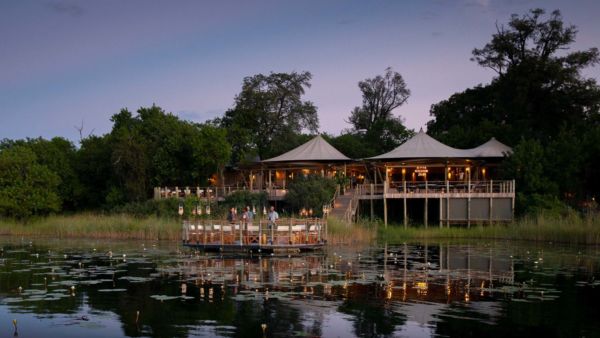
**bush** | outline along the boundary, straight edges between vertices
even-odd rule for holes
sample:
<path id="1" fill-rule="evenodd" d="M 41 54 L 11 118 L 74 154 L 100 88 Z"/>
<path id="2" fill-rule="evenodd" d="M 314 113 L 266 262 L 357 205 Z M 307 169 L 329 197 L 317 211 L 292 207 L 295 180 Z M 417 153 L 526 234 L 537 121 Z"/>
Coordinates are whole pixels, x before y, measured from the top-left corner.
<path id="1" fill-rule="evenodd" d="M 293 210 L 298 211 L 303 208 L 311 209 L 312 207 L 315 216 L 320 216 L 322 213 L 322 209 L 323 205 L 328 204 L 335 193 L 336 185 L 335 181 L 331 179 L 322 177 L 318 175 L 313 175 L 305 176 L 299 175 L 289 183 L 289 190 L 286 197 L 286 202 L 291 206 Z"/>
<path id="2" fill-rule="evenodd" d="M 247 206 L 253 207 L 253 206 L 257 208 L 257 213 L 261 206 L 267 206 L 267 197 L 266 193 L 262 192 L 258 193 L 253 193 L 249 191 L 241 190 L 243 191 L 235 191 L 225 198 L 224 205 L 228 209 L 232 207 L 239 208 L 243 208 Z"/>

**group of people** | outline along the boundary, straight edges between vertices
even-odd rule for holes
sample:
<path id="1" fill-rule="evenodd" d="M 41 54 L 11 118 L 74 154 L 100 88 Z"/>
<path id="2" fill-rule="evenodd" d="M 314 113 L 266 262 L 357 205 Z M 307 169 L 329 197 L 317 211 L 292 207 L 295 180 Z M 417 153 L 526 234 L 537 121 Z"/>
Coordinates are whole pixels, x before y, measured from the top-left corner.
<path id="1" fill-rule="evenodd" d="M 242 214 L 240 219 L 242 224 L 246 225 L 251 225 L 253 221 L 255 214 L 249 206 L 246 206 L 243 210 Z M 273 228 L 279 218 L 279 216 L 277 212 L 272 205 L 267 215 L 268 224 L 267 222 L 268 229 Z M 237 211 L 235 207 L 232 207 L 227 215 L 227 219 L 230 223 L 234 223 L 238 221 Z"/>

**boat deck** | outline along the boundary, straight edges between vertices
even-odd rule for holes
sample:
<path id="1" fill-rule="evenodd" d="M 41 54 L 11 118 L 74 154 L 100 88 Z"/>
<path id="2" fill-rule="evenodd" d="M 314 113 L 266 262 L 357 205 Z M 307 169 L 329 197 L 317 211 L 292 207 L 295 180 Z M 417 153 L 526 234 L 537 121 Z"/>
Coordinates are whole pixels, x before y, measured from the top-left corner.
<path id="1" fill-rule="evenodd" d="M 245 223 L 222 221 L 218 220 L 188 221 L 183 221 L 182 236 L 183 246 L 206 251 L 235 252 L 257 252 L 314 251 L 322 248 L 326 243 L 327 224 L 322 219 L 314 218 L 306 218 L 296 219 L 291 218 L 278 220 L 275 225 L 271 226 L 263 219 Z"/>

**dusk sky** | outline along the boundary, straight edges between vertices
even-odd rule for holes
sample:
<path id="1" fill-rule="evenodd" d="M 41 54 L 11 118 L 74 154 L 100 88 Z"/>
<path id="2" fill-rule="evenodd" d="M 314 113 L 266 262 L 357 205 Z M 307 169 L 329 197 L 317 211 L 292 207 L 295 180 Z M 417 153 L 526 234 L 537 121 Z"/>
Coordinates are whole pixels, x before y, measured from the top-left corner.
<path id="1" fill-rule="evenodd" d="M 531 8 L 560 9 L 566 23 L 576 25 L 579 30 L 573 49 L 600 47 L 600 1 L 520 1 L 514 0 L 404 1 L 67 1 L 0 1 L 0 138 L 46 137 L 62 136 L 78 141 L 79 135 L 75 127 L 83 122 L 84 133 L 104 134 L 111 130 L 110 116 L 126 106 L 131 112 L 154 103 L 186 120 L 200 122 L 220 116 L 232 105 L 244 77 L 268 72 L 310 71 L 313 75 L 312 86 L 304 97 L 317 105 L 321 132 L 336 134 L 350 126 L 345 123 L 352 108 L 362 103 L 357 81 L 382 74 L 388 65 L 402 74 L 412 94 L 405 105 L 395 111 L 409 128 L 418 129 L 428 122 L 430 106 L 456 93 L 481 83 L 489 83 L 495 73 L 469 60 L 473 48 L 481 47 L 490 40 L 498 24 L 505 24 L 512 13 L 522 14 Z M 600 66 L 586 71 L 585 76 L 600 79 Z"/>

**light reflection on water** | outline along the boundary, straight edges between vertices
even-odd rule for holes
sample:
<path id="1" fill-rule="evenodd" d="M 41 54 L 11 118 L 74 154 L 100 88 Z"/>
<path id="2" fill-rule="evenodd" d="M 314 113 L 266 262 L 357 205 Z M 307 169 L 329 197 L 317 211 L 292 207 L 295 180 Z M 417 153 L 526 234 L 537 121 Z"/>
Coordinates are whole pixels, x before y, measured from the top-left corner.
<path id="1" fill-rule="evenodd" d="M 324 252 L 316 254 L 239 257 L 217 255 L 184 250 L 175 243 L 37 240 L 2 238 L 0 244 L 0 332 L 17 319 L 19 337 L 79 337 L 146 336 L 167 337 L 206 336 L 263 336 L 262 324 L 266 324 L 265 336 L 446 336 L 530 336 L 538 333 L 553 336 L 600 336 L 597 303 L 600 299 L 600 256 L 596 248 L 569 248 L 550 245 L 503 242 L 487 243 L 430 243 L 386 244 L 353 248 L 348 246 L 330 247 Z"/>

